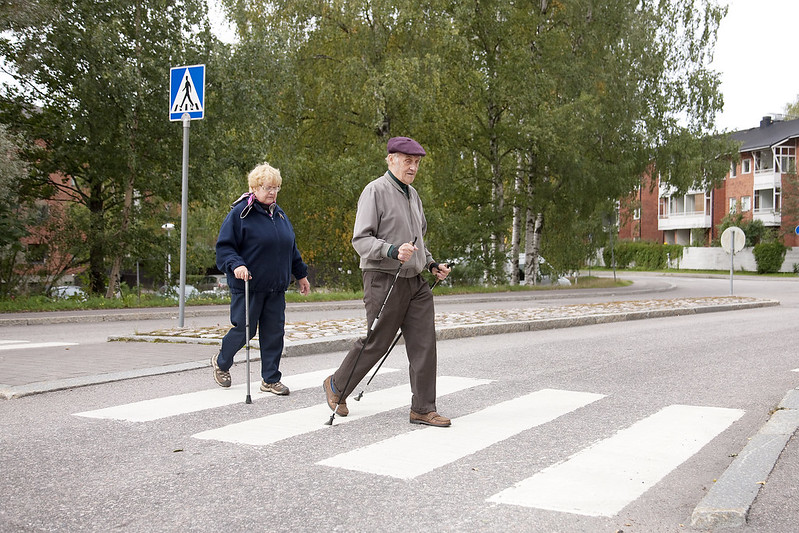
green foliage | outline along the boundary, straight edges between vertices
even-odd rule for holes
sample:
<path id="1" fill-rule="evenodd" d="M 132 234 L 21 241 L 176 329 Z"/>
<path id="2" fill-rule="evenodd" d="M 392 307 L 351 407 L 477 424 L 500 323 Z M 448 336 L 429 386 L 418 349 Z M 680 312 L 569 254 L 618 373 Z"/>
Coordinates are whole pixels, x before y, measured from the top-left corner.
<path id="1" fill-rule="evenodd" d="M 203 62 L 211 40 L 202 0 L 117 0 L 109 2 L 50 0 L 41 2 L 46 7 L 11 23 L 11 31 L 0 38 L 0 52 L 18 83 L 18 89 L 7 87 L 2 96 L 2 120 L 24 131 L 30 141 L 37 140 L 41 149 L 29 155 L 37 170 L 29 185 L 45 198 L 58 191 L 72 202 L 85 206 L 87 212 L 69 211 L 79 216 L 69 221 L 85 244 L 75 262 L 87 264 L 91 292 L 103 292 L 110 263 L 129 254 L 135 234 L 131 232 L 146 205 L 180 198 L 180 132 L 167 121 L 165 104 L 170 66 Z M 63 182 L 59 176 L 71 177 Z"/>
<path id="2" fill-rule="evenodd" d="M 33 198 L 25 197 L 22 186 L 28 174 L 28 166 L 20 155 L 26 143 L 19 136 L 10 132 L 6 126 L 0 124 L 0 295 L 5 296 L 14 293 L 20 282 L 18 261 L 24 251 L 24 246 L 20 240 L 28 234 L 27 225 L 32 223 L 35 211 L 32 207 Z"/>
<path id="3" fill-rule="evenodd" d="M 722 220 L 717 229 L 718 236 L 714 239 L 713 246 L 720 246 L 720 236 L 728 227 L 739 227 L 744 233 L 746 238 L 745 243 L 745 247 L 752 247 L 759 243 L 769 241 L 775 239 L 775 232 L 770 228 L 766 227 L 762 221 L 753 219 L 745 220 L 743 213 L 737 212 L 727 214 Z"/>
<path id="4" fill-rule="evenodd" d="M 409 134 L 428 149 L 415 184 L 425 204 L 429 247 L 438 261 L 456 260 L 464 280 L 502 282 L 511 241 L 511 217 L 545 213 L 543 250 L 552 267 L 564 272 L 578 268 L 600 243 L 597 213 L 632 189 L 650 161 L 678 188 L 723 176 L 727 147 L 719 137 L 706 135 L 721 104 L 717 76 L 705 67 L 723 9 L 712 3 L 697 11 L 692 0 L 653 3 L 632 1 L 519 3 L 494 0 L 466 3 L 401 0 L 315 1 L 221 0 L 240 37 L 235 45 L 221 45 L 207 33 L 202 0 L 41 1 L 13 11 L 0 28 L 11 31 L 0 39 L 0 56 L 15 68 L 23 89 L 3 94 L 0 120 L 17 124 L 32 139 L 43 139 L 48 149 L 28 157 L 36 163 L 36 178 L 27 184 L 44 198 L 60 187 L 83 207 L 70 210 L 62 246 L 77 258 L 72 266 L 86 266 L 92 291 L 100 292 L 114 257 L 142 264 L 154 278 L 162 274 L 168 253 L 177 261 L 176 238 L 167 239 L 160 225 L 179 220 L 180 126 L 166 123 L 164 103 L 169 65 L 207 63 L 206 119 L 192 124 L 188 272 L 199 273 L 212 264 L 214 238 L 231 202 L 246 189 L 246 172 L 264 160 L 281 169 L 285 184 L 278 200 L 294 224 L 299 248 L 321 284 L 348 287 L 360 286 L 358 259 L 350 243 L 356 203 L 365 183 L 385 172 L 385 143 L 389 137 Z M 75 178 L 74 186 L 65 188 L 49 179 L 55 169 Z M 48 96 L 40 112 L 33 107 L 40 95 Z"/>
<path id="5" fill-rule="evenodd" d="M 669 262 L 681 258 L 684 246 L 642 241 L 620 241 L 615 247 L 616 267 L 620 269 L 632 268 L 640 270 L 659 270 L 667 268 Z M 603 259 L 606 266 L 611 266 L 611 250 L 607 246 L 603 251 Z"/>
<path id="6" fill-rule="evenodd" d="M 541 256 L 546 260 L 546 265 L 542 265 L 541 275 L 547 274 L 545 267 L 553 271 L 549 274 L 561 275 L 578 271 L 595 255 L 598 245 L 594 236 L 605 237 L 601 219 L 597 216 L 585 216 L 576 210 L 559 211 L 552 207 L 545 218 L 548 222 L 548 230 L 544 234 L 542 239 Z"/>
<path id="7" fill-rule="evenodd" d="M 708 245 L 708 231 L 704 228 L 692 228 L 691 231 L 691 242 L 690 246 L 697 247 L 703 247 Z"/>
<path id="8" fill-rule="evenodd" d="M 753 252 L 757 265 L 757 271 L 759 274 L 768 273 L 775 273 L 780 271 L 788 248 L 780 240 L 773 240 L 769 242 L 762 242 L 754 246 Z"/>

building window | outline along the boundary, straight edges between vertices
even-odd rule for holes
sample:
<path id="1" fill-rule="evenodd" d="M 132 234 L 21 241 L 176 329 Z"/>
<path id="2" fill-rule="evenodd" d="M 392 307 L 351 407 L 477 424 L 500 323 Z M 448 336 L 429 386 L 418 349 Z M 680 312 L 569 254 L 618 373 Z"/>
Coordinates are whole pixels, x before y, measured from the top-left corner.
<path id="1" fill-rule="evenodd" d="M 774 207 L 775 213 L 780 213 L 781 209 L 781 188 L 777 188 L 775 189 L 774 198 Z"/>
<path id="2" fill-rule="evenodd" d="M 755 172 L 763 172 L 773 170 L 774 164 L 773 157 L 774 155 L 771 150 L 764 150 L 758 151 L 753 154 L 754 158 L 754 162 Z"/>
<path id="3" fill-rule="evenodd" d="M 729 174 L 731 178 L 735 178 L 737 175 L 737 166 L 735 162 L 732 162 L 730 167 L 730 171 Z"/>
<path id="4" fill-rule="evenodd" d="M 48 246 L 45 242 L 41 244 L 28 244 L 25 253 L 25 259 L 28 264 L 44 264 L 48 251 Z"/>
<path id="5" fill-rule="evenodd" d="M 741 211 L 744 212 L 750 211 L 751 207 L 751 197 L 749 196 L 743 196 L 741 199 Z"/>
<path id="6" fill-rule="evenodd" d="M 730 213 L 734 213 L 736 212 L 737 200 L 736 198 L 729 198 L 729 211 Z"/>
<path id="7" fill-rule="evenodd" d="M 751 160 L 750 158 L 746 158 L 741 161 L 742 174 L 746 174 L 751 173 Z"/>
<path id="8" fill-rule="evenodd" d="M 776 171 L 782 173 L 796 173 L 795 152 L 795 147 L 782 146 L 774 148 Z"/>

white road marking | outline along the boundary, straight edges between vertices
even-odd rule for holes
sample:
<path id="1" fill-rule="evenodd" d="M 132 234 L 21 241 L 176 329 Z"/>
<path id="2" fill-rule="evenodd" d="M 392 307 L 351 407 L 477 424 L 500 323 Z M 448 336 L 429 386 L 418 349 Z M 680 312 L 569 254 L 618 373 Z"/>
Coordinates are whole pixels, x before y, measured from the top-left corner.
<path id="1" fill-rule="evenodd" d="M 230 405 L 244 401 L 246 396 L 246 382 L 227 388 L 218 387 L 201 391 L 141 401 L 87 412 L 75 413 L 75 416 L 143 422 Z M 323 380 L 335 371 L 336 368 L 283 377 L 282 382 L 292 390 L 296 391 L 315 387 L 319 387 L 321 395 Z M 251 397 L 253 401 L 274 397 L 273 393 L 260 393 L 260 379 L 251 383 Z M 397 369 L 382 368 L 381 373 L 397 372 Z"/>
<path id="2" fill-rule="evenodd" d="M 35 343 L 28 341 L 14 341 L 6 340 L 4 341 L 0 341 L 0 350 L 10 350 L 21 349 L 40 348 L 74 346 L 79 343 L 55 342 L 43 342 Z"/>
<path id="3" fill-rule="evenodd" d="M 543 424 L 600 399 L 604 395 L 549 389 L 544 389 L 524 396 L 497 404 L 472 414 L 454 419 L 451 428 L 427 428 L 410 432 L 358 449 L 323 460 L 317 464 L 382 475 L 408 480 L 460 459 L 531 428 Z"/>
<path id="4" fill-rule="evenodd" d="M 592 516 L 612 517 L 693 455 L 745 413 L 741 410 L 721 408 L 672 405 L 579 452 L 564 462 L 552 466 L 491 497 L 486 501 Z"/>
<path id="5" fill-rule="evenodd" d="M 250 420 L 195 434 L 194 438 L 254 445 L 266 445 L 295 436 L 328 428 L 325 424 L 333 413 L 325 402 L 318 405 Z M 367 397 L 359 402 L 347 402 L 351 413 L 346 417 L 335 416 L 333 424 L 337 426 L 360 420 L 379 413 L 409 405 L 411 394 L 410 386 L 406 384 L 388 389 L 369 392 Z M 440 376 L 437 380 L 437 395 L 441 396 L 469 388 L 490 383 L 490 380 Z"/>

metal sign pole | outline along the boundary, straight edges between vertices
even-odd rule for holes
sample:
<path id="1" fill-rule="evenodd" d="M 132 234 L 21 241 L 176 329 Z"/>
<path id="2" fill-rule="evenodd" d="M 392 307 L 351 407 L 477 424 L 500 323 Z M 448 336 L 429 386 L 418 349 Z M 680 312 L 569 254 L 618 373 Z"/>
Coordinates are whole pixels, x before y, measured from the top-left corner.
<path id="1" fill-rule="evenodd" d="M 730 296 L 733 296 L 733 287 L 734 267 L 734 260 L 735 250 L 734 239 L 735 235 L 733 233 L 733 245 L 731 251 L 730 278 Z"/>
<path id="2" fill-rule="evenodd" d="M 187 224 L 188 202 L 188 170 L 189 148 L 189 131 L 191 119 L 189 113 L 185 113 L 181 116 L 183 124 L 183 147 L 182 170 L 182 189 L 181 212 L 181 231 L 180 254 L 180 278 L 179 301 L 179 314 L 178 327 L 184 327 L 185 305 L 185 292 L 186 270 L 187 248 Z"/>
<path id="3" fill-rule="evenodd" d="M 170 94 L 169 117 L 170 121 L 183 121 L 182 193 L 181 206 L 180 276 L 179 291 L 179 328 L 184 326 L 186 291 L 187 238 L 188 192 L 189 131 L 191 119 L 204 119 L 204 108 L 205 65 L 186 66 L 174 67 L 170 70 Z"/>

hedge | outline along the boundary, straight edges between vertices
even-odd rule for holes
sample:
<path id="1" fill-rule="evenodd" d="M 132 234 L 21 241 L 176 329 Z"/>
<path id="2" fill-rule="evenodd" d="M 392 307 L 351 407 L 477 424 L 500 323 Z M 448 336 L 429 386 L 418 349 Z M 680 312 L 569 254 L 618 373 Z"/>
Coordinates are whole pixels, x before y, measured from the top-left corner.
<path id="1" fill-rule="evenodd" d="M 645 241 L 622 241 L 614 246 L 616 267 L 621 269 L 632 268 L 644 270 L 657 270 L 667 268 L 668 259 L 673 260 L 683 257 L 683 245 L 663 244 Z M 606 266 L 612 266 L 611 249 L 607 246 L 603 251 L 603 259 Z"/>
<path id="2" fill-rule="evenodd" d="M 757 266 L 757 271 L 759 274 L 768 273 L 776 273 L 780 271 L 788 248 L 781 241 L 771 241 L 773 242 L 760 243 L 754 246 L 753 253 Z"/>

